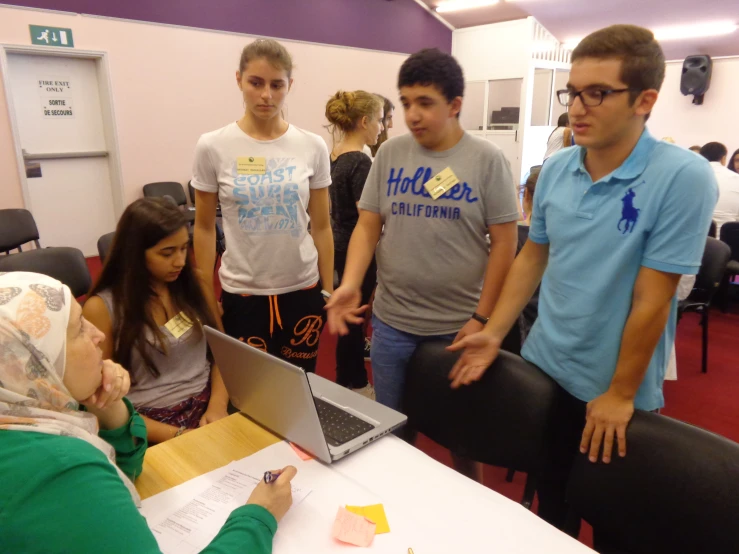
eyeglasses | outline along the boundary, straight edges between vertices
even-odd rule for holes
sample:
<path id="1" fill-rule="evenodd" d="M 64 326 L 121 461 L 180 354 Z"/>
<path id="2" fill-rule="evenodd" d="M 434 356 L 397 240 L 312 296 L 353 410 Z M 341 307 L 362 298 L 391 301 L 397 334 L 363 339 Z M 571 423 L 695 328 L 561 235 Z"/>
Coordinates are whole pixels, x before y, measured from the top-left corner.
<path id="1" fill-rule="evenodd" d="M 578 96 L 585 107 L 596 107 L 601 105 L 606 97 L 612 94 L 630 91 L 639 91 L 639 89 L 632 88 L 612 89 L 587 88 L 581 91 L 577 91 L 565 89 L 557 91 L 558 100 L 562 106 L 572 107 Z"/>

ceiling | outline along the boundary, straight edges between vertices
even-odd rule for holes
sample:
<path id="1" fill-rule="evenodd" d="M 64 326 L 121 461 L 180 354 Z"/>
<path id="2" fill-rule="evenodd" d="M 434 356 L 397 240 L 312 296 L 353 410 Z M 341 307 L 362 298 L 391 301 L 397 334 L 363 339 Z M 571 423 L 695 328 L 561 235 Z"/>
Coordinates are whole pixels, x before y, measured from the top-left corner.
<path id="1" fill-rule="evenodd" d="M 533 16 L 562 43 L 581 38 L 593 31 L 612 24 L 621 23 L 637 24 L 652 29 L 701 23 L 722 22 L 728 21 L 739 24 L 739 5 L 736 0 L 707 0 L 700 2 L 693 0 L 622 0 L 618 2 L 602 2 L 595 0 L 502 0 L 498 4 L 488 7 L 438 14 L 456 28 L 473 26 L 517 19 Z M 739 55 L 739 30 L 731 34 L 719 37 L 663 41 L 662 46 L 668 60 L 682 59 L 693 54 L 707 54 L 713 56 Z M 433 10 L 442 0 L 421 0 Z"/>

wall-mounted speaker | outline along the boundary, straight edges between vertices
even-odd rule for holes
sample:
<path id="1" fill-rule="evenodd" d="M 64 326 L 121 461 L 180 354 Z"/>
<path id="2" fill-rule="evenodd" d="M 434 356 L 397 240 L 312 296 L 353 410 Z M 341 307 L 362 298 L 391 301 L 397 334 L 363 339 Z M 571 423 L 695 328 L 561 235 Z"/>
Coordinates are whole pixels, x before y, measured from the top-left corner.
<path id="1" fill-rule="evenodd" d="M 699 105 L 703 103 L 704 96 L 710 85 L 712 70 L 712 61 L 710 56 L 706 55 L 694 55 L 687 57 L 684 61 L 682 71 L 680 86 L 681 93 L 686 96 L 690 95 L 694 96 L 693 103 Z"/>

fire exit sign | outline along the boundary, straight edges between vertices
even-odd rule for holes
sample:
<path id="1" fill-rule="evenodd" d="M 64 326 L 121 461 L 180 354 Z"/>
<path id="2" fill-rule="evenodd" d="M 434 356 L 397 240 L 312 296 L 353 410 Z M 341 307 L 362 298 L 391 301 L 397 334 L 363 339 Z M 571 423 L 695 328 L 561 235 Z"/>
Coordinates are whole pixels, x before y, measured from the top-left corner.
<path id="1" fill-rule="evenodd" d="M 74 48 L 74 43 L 71 29 L 33 25 L 29 25 L 32 44 L 37 45 L 64 47 Z"/>

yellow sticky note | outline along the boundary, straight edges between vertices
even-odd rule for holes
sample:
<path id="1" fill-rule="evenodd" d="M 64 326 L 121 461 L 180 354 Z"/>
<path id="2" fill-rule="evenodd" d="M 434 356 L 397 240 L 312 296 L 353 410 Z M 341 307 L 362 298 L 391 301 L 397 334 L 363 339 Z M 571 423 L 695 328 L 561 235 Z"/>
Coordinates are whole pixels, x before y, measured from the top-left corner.
<path id="1" fill-rule="evenodd" d="M 459 183 L 459 180 L 449 166 L 425 183 L 424 186 L 434 200 L 438 199 L 443 194 Z"/>
<path id="2" fill-rule="evenodd" d="M 264 175 L 266 172 L 266 157 L 237 157 L 237 173 L 240 175 Z"/>
<path id="3" fill-rule="evenodd" d="M 382 503 L 363 507 L 357 506 L 351 506 L 347 505 L 346 508 L 349 512 L 362 516 L 376 524 L 375 534 L 389 533 L 390 529 Z"/>
<path id="4" fill-rule="evenodd" d="M 179 338 L 187 332 L 192 327 L 193 323 L 187 317 L 184 312 L 180 312 L 166 323 L 165 326 L 175 338 Z"/>

